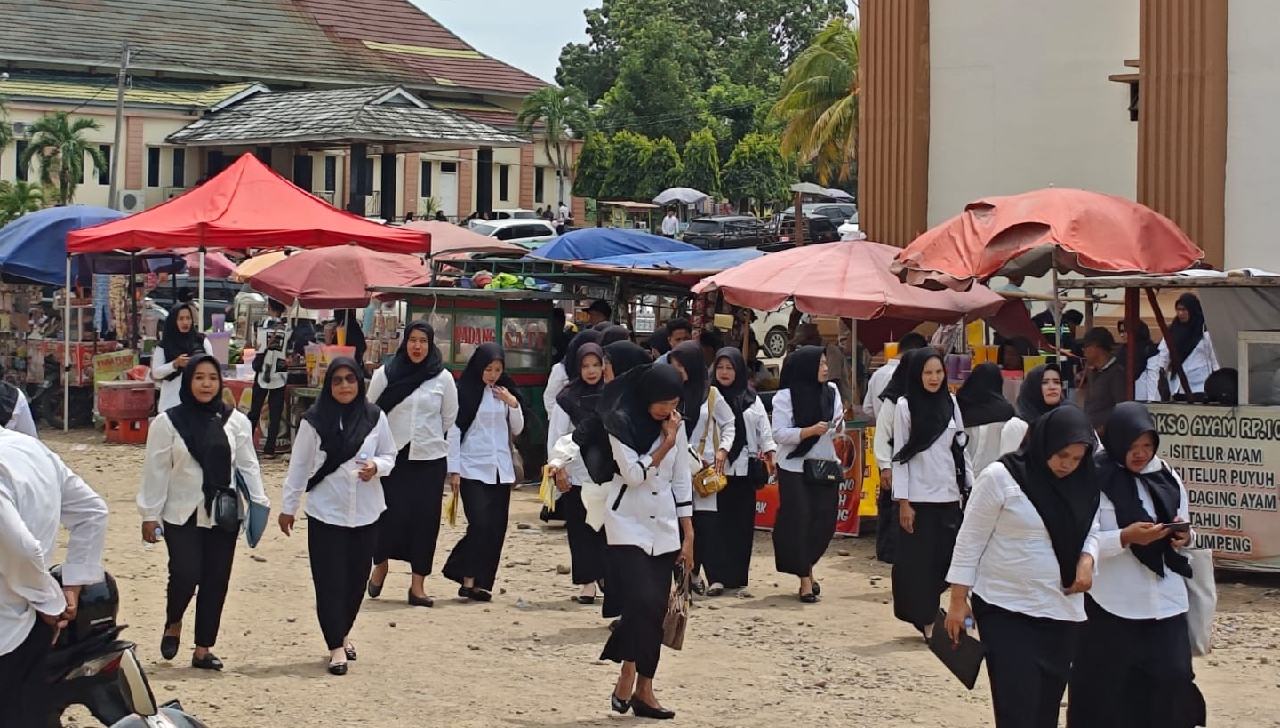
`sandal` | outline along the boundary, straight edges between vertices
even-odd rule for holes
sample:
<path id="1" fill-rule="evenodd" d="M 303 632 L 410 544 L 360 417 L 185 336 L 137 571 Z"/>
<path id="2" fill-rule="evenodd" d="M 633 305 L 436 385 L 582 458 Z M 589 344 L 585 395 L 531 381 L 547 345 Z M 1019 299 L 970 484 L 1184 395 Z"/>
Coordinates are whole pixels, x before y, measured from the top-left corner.
<path id="1" fill-rule="evenodd" d="M 347 661 L 356 661 L 358 656 L 357 650 L 353 645 L 349 644 L 344 646 L 344 650 Z"/>

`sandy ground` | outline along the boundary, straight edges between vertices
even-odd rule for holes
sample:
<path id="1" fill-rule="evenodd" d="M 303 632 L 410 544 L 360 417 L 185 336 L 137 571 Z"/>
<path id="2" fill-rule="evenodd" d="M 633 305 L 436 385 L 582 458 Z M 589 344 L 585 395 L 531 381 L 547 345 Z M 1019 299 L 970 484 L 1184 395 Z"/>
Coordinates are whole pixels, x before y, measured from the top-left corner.
<path id="1" fill-rule="evenodd" d="M 112 516 L 105 561 L 122 589 L 121 615 L 160 700 L 176 699 L 214 728 L 246 728 L 292 720 L 299 725 L 386 726 L 608 726 L 637 721 L 609 715 L 608 700 L 617 668 L 596 660 L 608 631 L 597 609 L 570 602 L 577 590 L 556 569 L 570 560 L 563 530 L 547 529 L 537 519 L 536 493 L 517 490 L 494 603 L 463 604 L 452 597 L 456 590 L 436 574 L 427 583 L 438 604 L 434 609 L 410 608 L 403 602 L 409 579 L 406 565 L 395 564 L 381 599 L 367 600 L 352 637 L 361 655 L 345 678 L 327 676 L 307 563 L 305 531 L 287 539 L 273 528 L 256 551 L 240 545 L 216 652 L 228 665 L 221 675 L 193 670 L 187 665 L 193 620 L 189 612 L 180 660 L 164 663 L 157 652 L 164 611 L 165 549 L 143 547 L 134 502 L 142 458 L 141 447 L 103 445 L 97 432 L 48 435 L 49 444 L 108 500 Z M 749 597 L 729 596 L 697 603 L 683 653 L 665 650 L 657 680 L 659 696 L 684 726 L 846 725 L 979 727 L 992 724 L 985 677 L 968 693 L 890 612 L 888 568 L 873 560 L 870 539 L 835 540 L 818 572 L 825 591 L 820 605 L 798 604 L 792 580 L 774 574 L 768 535 L 758 533 Z M 1195 663 L 1214 726 L 1280 726 L 1280 577 L 1231 577 L 1221 573 L 1217 649 Z M 280 461 L 265 466 L 269 495 L 277 505 L 285 465 Z M 443 527 L 436 562 L 438 569 L 463 530 Z M 83 713 L 72 716 L 80 726 L 93 723 Z"/>

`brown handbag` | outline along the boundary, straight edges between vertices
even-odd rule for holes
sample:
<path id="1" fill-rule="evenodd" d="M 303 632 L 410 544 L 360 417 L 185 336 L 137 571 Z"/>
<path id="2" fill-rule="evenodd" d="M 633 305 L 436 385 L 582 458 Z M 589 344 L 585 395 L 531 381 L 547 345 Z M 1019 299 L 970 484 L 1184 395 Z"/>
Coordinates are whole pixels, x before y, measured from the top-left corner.
<path id="1" fill-rule="evenodd" d="M 690 586 L 690 578 L 688 572 L 682 569 L 682 576 L 679 582 L 669 595 L 669 601 L 666 613 L 663 620 L 663 645 L 675 650 L 681 650 L 683 646 L 692 598 Z"/>

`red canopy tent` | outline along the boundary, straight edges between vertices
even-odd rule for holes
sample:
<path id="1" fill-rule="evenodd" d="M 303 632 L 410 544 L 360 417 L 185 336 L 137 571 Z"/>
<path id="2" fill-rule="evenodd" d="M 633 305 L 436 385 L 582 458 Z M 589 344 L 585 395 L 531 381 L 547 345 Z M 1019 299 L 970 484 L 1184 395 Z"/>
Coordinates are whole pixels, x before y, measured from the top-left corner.
<path id="1" fill-rule="evenodd" d="M 417 220 L 404 224 L 403 229 L 417 230 L 429 233 L 431 237 L 431 257 L 448 260 L 466 256 L 471 253 L 479 253 L 524 256 L 528 251 L 518 245 L 478 234 L 466 228 L 447 222 L 435 220 Z"/>
<path id="2" fill-rule="evenodd" d="M 374 286 L 391 287 L 409 287 L 426 284 L 430 279 L 430 272 L 418 256 L 372 251 L 353 245 L 298 252 L 252 277 L 250 284 L 254 289 L 288 305 L 296 302 L 311 309 L 364 307 L 372 298 L 367 288 Z"/>

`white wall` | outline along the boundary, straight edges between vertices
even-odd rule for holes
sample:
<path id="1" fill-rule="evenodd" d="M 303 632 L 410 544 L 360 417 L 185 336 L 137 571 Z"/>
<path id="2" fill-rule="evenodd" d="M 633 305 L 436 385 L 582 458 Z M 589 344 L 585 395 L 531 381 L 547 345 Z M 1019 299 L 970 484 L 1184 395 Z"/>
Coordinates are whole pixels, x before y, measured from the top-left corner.
<path id="1" fill-rule="evenodd" d="M 1280 112 L 1280 56 L 1276 52 L 1276 43 L 1280 38 L 1280 17 L 1275 0 L 1231 0 L 1228 12 L 1228 109 L 1225 223 L 1225 264 L 1227 268 L 1254 267 L 1280 272 L 1280 247 L 1275 243 L 1276 203 L 1280 198 L 1280 136 L 1275 131 Z"/>
<path id="2" fill-rule="evenodd" d="M 1139 0 L 932 0 L 930 7 L 931 116 L 928 222 L 932 226 L 960 212 L 964 204 L 984 196 L 1016 193 L 1048 186 L 1084 188 L 1133 198 L 1136 194 L 1137 123 L 1128 120 L 1129 87 L 1108 80 L 1109 75 L 1129 71 L 1122 63 L 1139 55 Z"/>

